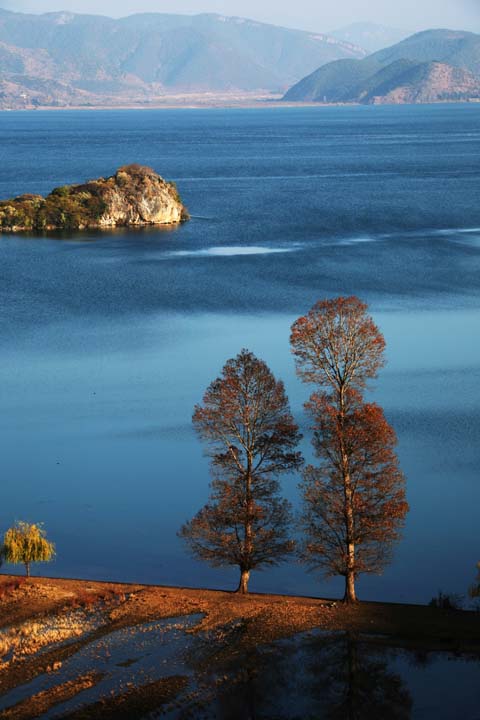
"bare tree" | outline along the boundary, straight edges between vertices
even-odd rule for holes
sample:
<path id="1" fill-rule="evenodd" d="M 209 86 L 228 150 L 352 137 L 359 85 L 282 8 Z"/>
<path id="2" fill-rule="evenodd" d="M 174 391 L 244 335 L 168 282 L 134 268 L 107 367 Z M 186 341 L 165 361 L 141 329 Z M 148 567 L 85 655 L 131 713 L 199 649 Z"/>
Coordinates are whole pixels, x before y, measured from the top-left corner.
<path id="1" fill-rule="evenodd" d="M 313 567 L 321 567 L 330 575 L 339 574 L 345 576 L 345 601 L 356 602 L 355 579 L 360 572 L 378 572 L 383 566 L 402 525 L 408 506 L 405 500 L 404 478 L 399 469 L 394 449 L 396 438 L 378 406 L 364 403 L 362 395 L 369 379 L 374 378 L 384 363 L 384 338 L 367 312 L 367 305 L 355 297 L 340 297 L 319 302 L 292 326 L 291 342 L 299 376 L 305 381 L 316 384 L 320 391 L 313 394 L 307 407 L 314 418 L 315 426 L 314 448 L 321 462 L 319 468 L 307 467 L 301 487 L 305 505 L 304 528 L 306 535 L 303 558 Z M 392 511 L 390 526 L 387 516 Z"/>
<path id="2" fill-rule="evenodd" d="M 290 503 L 280 497 L 278 476 L 299 468 L 302 462 L 301 455 L 295 449 L 301 437 L 292 416 L 282 382 L 276 380 L 266 364 L 244 349 L 236 358 L 227 361 L 220 377 L 213 381 L 205 393 L 202 404 L 195 407 L 193 422 L 197 433 L 206 443 L 211 460 L 212 476 L 210 500 L 193 519 L 185 524 L 179 532 L 195 556 L 215 566 L 238 566 L 240 570 L 239 592 L 247 593 L 250 571 L 279 563 L 293 551 L 293 543 L 289 536 L 291 517 Z"/>

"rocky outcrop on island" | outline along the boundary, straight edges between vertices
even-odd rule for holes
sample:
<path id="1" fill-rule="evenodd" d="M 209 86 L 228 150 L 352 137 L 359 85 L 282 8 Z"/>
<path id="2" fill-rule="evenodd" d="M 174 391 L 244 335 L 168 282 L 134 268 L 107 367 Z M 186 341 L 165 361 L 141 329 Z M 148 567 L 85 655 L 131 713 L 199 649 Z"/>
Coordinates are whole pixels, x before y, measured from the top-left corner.
<path id="1" fill-rule="evenodd" d="M 377 52 L 362 60 L 341 60 L 325 65 L 292 87 L 283 98 L 287 101 L 294 101 L 328 103 L 396 104 L 405 103 L 420 103 L 480 100 L 480 35 L 468 32 L 445 30 L 430 30 L 418 33 L 393 46 Z"/>
<path id="2" fill-rule="evenodd" d="M 47 196 L 27 194 L 8 200 L 0 201 L 0 232 L 61 230 L 105 229 L 118 227 L 179 224 L 189 218 L 188 212 L 182 202 L 174 183 L 168 182 L 150 168 L 135 164 L 122 167 L 111 177 L 93 180 L 82 184 L 57 187 Z"/>

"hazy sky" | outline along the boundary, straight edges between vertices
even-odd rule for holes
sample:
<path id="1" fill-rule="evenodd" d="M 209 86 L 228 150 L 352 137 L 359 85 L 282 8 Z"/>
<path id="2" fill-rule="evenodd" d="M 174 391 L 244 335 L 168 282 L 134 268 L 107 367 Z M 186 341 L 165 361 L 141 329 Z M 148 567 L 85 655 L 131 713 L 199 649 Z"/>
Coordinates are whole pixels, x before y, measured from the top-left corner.
<path id="1" fill-rule="evenodd" d="M 273 0 L 103 0 L 27 0 L 0 0 L 0 6 L 12 10 L 34 12 L 45 12 L 53 10 L 67 10 L 78 12 L 120 16 L 140 12 L 198 13 L 210 12 L 247 17 L 271 23 L 317 31 L 326 31 L 355 21 L 371 21 L 413 30 L 435 27 L 459 28 L 480 32 L 480 0 L 337 0 L 333 2 L 324 0 L 296 0 L 292 2 Z"/>

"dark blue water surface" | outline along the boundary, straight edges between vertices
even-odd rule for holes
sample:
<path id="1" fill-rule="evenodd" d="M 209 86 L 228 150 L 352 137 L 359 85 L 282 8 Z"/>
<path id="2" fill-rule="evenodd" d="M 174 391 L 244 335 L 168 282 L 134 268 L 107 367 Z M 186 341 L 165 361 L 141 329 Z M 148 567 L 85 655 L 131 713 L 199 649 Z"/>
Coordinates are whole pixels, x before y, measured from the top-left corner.
<path id="1" fill-rule="evenodd" d="M 236 582 L 236 571 L 211 569 L 188 558 L 176 535 L 177 528 L 207 500 L 209 465 L 191 428 L 191 410 L 227 358 L 246 346 L 266 360 L 285 381 L 292 405 L 306 436 L 304 450 L 309 455 L 309 431 L 301 407 L 311 390 L 296 379 L 288 342 L 290 323 L 320 298 L 352 292 L 366 299 L 387 340 L 388 360 L 374 391 L 398 434 L 401 463 L 407 477 L 411 510 L 402 542 L 384 575 L 359 581 L 361 598 L 426 602 L 439 591 L 465 593 L 480 559 L 479 507 L 480 357 L 480 105 L 450 106 L 241 110 L 0 113 L 0 198 L 26 192 L 46 193 L 54 186 L 109 174 L 127 162 L 147 163 L 177 184 L 193 219 L 177 229 L 78 234 L 70 237 L 3 236 L 0 240 L 0 320 L 1 324 L 0 421 L 1 529 L 18 519 L 44 522 L 59 552 L 48 572 L 59 575 L 229 587 Z M 293 564 L 252 576 L 252 590 L 335 595 L 341 591 L 341 581 L 320 581 Z M 284 481 L 284 493 L 297 503 L 297 478 Z"/>

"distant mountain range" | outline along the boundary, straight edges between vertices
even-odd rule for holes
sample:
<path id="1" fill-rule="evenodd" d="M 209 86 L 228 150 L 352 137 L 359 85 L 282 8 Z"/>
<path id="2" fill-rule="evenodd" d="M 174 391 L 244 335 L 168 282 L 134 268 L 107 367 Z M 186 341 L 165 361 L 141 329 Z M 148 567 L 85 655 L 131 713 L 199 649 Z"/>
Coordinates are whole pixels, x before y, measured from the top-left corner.
<path id="1" fill-rule="evenodd" d="M 293 86 L 284 96 L 284 100 L 329 103 L 410 103 L 476 99 L 480 98 L 480 35 L 467 32 L 444 30 L 428 30 L 414 35 L 392 46 L 377 52 L 361 60 L 343 59 L 326 64 Z"/>
<path id="2" fill-rule="evenodd" d="M 370 53 L 374 52 L 397 43 L 412 34 L 410 31 L 385 26 L 373 23 L 363 23 L 357 22 L 330 32 L 329 35 L 344 42 L 352 43 L 361 47 Z"/>
<path id="3" fill-rule="evenodd" d="M 244 19 L 207 14 L 194 16 L 159 14 L 140 14 L 120 19 L 63 12 L 33 15 L 12 12 L 0 9 L 0 107 L 44 105 L 85 104 L 105 100 L 127 102 L 133 98 L 146 99 L 163 93 L 186 92 L 257 91 L 281 92 L 320 65 L 342 58 L 355 59 L 365 57 L 367 52 L 354 44 L 322 34 L 291 30 Z"/>
<path id="4" fill-rule="evenodd" d="M 139 14 L 120 19 L 60 12 L 36 15 L 0 10 L 0 109 L 50 106 L 127 105 L 147 105 L 172 96 L 211 98 L 224 94 L 280 94 L 290 87 L 283 99 L 288 102 L 373 103 L 429 102 L 480 98 L 480 34 L 446 30 L 430 30 L 418 33 L 370 55 L 359 43 L 368 48 L 387 42 L 402 32 L 372 24 L 354 24 L 328 35 L 288 29 L 241 18 L 209 14 L 195 15 Z"/>

